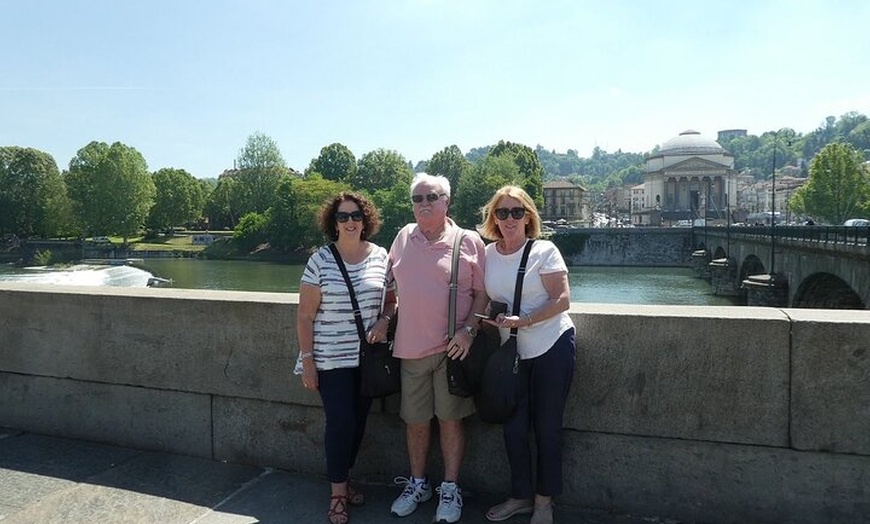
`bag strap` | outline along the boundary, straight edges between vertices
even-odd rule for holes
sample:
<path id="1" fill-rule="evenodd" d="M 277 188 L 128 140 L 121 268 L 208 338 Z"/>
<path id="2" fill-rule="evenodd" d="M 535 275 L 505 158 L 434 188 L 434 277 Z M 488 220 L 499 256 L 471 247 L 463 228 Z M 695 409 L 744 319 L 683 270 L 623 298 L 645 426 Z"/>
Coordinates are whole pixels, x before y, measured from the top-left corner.
<path id="1" fill-rule="evenodd" d="M 456 307 L 458 287 L 457 281 L 458 277 L 459 255 L 460 255 L 461 243 L 465 235 L 465 229 L 460 229 L 455 237 L 453 246 L 451 270 L 451 278 L 449 288 L 450 293 L 448 314 L 448 340 L 454 336 L 456 327 Z"/>
<path id="2" fill-rule="evenodd" d="M 361 313 L 352 283 L 349 276 L 340 254 L 335 244 L 333 243 L 328 246 L 332 253 L 348 289 L 349 295 L 353 310 L 353 314 L 360 340 L 365 340 L 365 330 L 362 322 Z"/>
<path id="3" fill-rule="evenodd" d="M 526 244 L 523 252 L 517 274 L 512 311 L 512 316 L 519 316 L 520 312 L 520 306 L 525 273 L 528 259 L 534 239 L 529 239 Z M 515 327 L 510 330 L 510 337 L 517 338 L 518 328 Z"/>

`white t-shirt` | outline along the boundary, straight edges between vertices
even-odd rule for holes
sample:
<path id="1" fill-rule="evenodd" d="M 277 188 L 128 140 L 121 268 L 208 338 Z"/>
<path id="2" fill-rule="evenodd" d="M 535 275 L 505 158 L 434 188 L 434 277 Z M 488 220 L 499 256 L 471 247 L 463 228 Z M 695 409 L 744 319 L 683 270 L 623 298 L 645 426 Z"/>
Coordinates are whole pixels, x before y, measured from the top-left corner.
<path id="1" fill-rule="evenodd" d="M 313 354 L 316 368 L 322 370 L 359 366 L 359 346 L 360 340 L 346 283 L 328 246 L 324 246 L 311 255 L 301 278 L 301 283 L 318 286 L 322 298 L 313 323 Z M 388 256 L 387 252 L 383 247 L 372 244 L 373 249 L 367 258 L 357 264 L 344 263 L 353 286 L 361 313 L 364 328 L 368 329 L 376 322 L 381 310 Z M 295 373 L 302 374 L 301 358 L 297 358 Z"/>
<path id="2" fill-rule="evenodd" d="M 541 275 L 567 272 L 567 267 L 558 249 L 552 242 L 545 240 L 535 240 L 529 255 L 522 291 L 520 317 L 536 310 L 549 300 L 549 296 L 542 282 Z M 507 315 L 511 315 L 513 310 L 513 299 L 517 273 L 524 249 L 523 248 L 509 255 L 502 255 L 497 251 L 495 242 L 486 245 L 485 285 L 487 294 L 491 300 L 507 303 Z M 555 316 L 535 323 L 531 326 L 519 328 L 517 340 L 518 352 L 521 359 L 530 359 L 544 354 L 558 339 L 567 330 L 574 326 L 567 312 L 563 312 Z M 499 329 L 503 343 L 509 337 L 510 329 Z"/>

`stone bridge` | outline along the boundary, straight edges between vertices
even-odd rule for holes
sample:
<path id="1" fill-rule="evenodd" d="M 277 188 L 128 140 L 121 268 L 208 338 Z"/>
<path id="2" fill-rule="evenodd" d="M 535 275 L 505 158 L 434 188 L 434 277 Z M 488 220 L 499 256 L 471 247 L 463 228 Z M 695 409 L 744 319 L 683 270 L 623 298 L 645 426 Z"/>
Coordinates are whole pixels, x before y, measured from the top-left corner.
<path id="1" fill-rule="evenodd" d="M 696 250 L 692 256 L 694 269 L 699 276 L 709 276 L 715 293 L 725 295 L 752 294 L 753 283 L 762 288 L 774 286 L 782 290 L 782 300 L 771 304 L 749 300 L 750 305 L 772 305 L 798 307 L 848 309 L 870 309 L 870 245 L 868 241 L 868 228 L 818 227 L 778 227 L 772 236 L 770 228 L 718 228 L 694 228 L 693 240 Z"/>

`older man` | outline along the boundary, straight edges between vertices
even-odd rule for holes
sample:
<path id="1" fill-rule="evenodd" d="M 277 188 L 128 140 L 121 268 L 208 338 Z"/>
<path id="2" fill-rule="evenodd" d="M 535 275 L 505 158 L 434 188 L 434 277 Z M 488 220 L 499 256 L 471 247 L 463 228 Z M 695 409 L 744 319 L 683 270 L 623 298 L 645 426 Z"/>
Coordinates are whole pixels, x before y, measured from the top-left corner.
<path id="1" fill-rule="evenodd" d="M 479 325 L 474 313 L 483 313 L 487 300 L 484 285 L 485 249 L 477 232 L 466 231 L 460 249 L 457 283 L 456 334 L 448 341 L 448 309 L 452 254 L 455 237 L 463 230 L 446 216 L 451 197 L 449 180 L 442 176 L 432 176 L 421 173 L 416 176 L 410 186 L 415 222 L 400 230 L 389 252 L 397 287 L 400 314 L 395 337 L 394 354 L 402 360 L 402 387 L 400 415 L 405 422 L 410 471 L 410 478 L 399 477 L 397 482 L 404 485 L 403 493 L 392 503 L 391 514 L 402 517 L 412 514 L 420 503 L 431 499 L 432 491 L 426 472 L 426 462 L 431 436 L 431 418 L 438 417 L 444 466 L 443 482 L 437 490 L 440 496 L 434 522 L 455 523 L 461 518 L 462 496 L 457 483 L 464 450 L 464 431 L 462 419 L 475 411 L 471 399 L 450 395 L 447 387 L 446 358 L 465 358 Z"/>

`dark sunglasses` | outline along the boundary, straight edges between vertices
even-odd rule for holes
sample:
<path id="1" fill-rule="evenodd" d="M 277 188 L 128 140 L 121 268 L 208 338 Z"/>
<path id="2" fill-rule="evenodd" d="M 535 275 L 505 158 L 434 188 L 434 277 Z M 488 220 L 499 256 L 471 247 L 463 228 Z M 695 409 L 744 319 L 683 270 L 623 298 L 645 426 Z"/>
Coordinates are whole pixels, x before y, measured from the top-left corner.
<path id="1" fill-rule="evenodd" d="M 494 210 L 495 217 L 501 220 L 506 220 L 509 216 L 517 220 L 519 220 L 523 218 L 526 212 L 525 208 L 521 207 L 515 207 L 513 208 L 498 208 Z"/>
<path id="2" fill-rule="evenodd" d="M 431 203 L 437 201 L 441 197 L 447 195 L 443 193 L 439 194 L 435 193 L 430 193 L 425 195 L 412 195 L 411 199 L 415 203 L 422 203 L 424 199 Z"/>
<path id="3" fill-rule="evenodd" d="M 349 213 L 340 211 L 335 213 L 335 218 L 338 222 L 342 223 L 346 223 L 350 218 L 355 222 L 362 222 L 364 218 L 364 214 L 361 210 L 357 210 Z"/>

